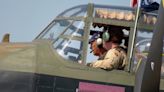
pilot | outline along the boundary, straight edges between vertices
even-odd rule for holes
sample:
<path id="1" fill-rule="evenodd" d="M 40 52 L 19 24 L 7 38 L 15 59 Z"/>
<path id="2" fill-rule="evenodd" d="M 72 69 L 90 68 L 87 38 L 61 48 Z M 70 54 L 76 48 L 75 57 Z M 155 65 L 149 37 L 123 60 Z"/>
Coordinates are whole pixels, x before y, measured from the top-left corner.
<path id="1" fill-rule="evenodd" d="M 104 56 L 107 51 L 105 48 L 104 49 L 101 43 L 102 43 L 102 39 L 98 38 L 100 37 L 100 34 L 98 33 L 94 33 L 90 40 L 89 39 L 89 43 L 91 47 L 91 51 L 92 50 L 91 52 L 93 52 L 94 55 L 100 57 L 98 58 L 99 60 L 104 58 Z"/>
<path id="2" fill-rule="evenodd" d="M 104 59 L 105 53 L 106 55 L 107 50 L 104 48 L 103 47 L 101 43 L 102 43 L 102 39 L 98 38 L 100 37 L 100 33 L 94 33 L 90 39 L 89 40 L 90 47 L 91 51 L 90 53 L 94 53 L 92 54 L 98 57 L 98 60 Z M 80 60 L 77 62 L 81 64 L 83 62 Z M 91 63 L 86 64 L 88 65 Z"/>
<path id="3" fill-rule="evenodd" d="M 106 51 L 107 49 L 107 52 L 104 57 L 104 59 L 100 60 L 94 61 L 91 63 L 87 64 L 88 66 L 96 68 L 100 68 L 106 70 L 111 70 L 116 69 L 123 70 L 127 63 L 127 55 L 125 49 L 120 45 L 122 42 L 124 35 L 122 30 L 107 30 L 103 32 L 102 37 L 102 46 Z"/>

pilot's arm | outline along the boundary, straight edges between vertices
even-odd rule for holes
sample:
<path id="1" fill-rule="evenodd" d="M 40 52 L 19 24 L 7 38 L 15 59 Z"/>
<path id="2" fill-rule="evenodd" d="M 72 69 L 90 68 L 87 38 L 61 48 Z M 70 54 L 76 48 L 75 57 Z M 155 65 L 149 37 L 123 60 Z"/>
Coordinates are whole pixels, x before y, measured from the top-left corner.
<path id="1" fill-rule="evenodd" d="M 124 67 L 125 67 L 126 63 L 126 59 L 127 61 L 126 57 L 126 53 L 123 51 L 119 51 L 114 48 L 114 49 L 109 50 L 105 56 L 103 60 L 99 60 L 94 62 L 90 64 L 91 67 L 105 69 L 105 70 L 120 69 Z"/>

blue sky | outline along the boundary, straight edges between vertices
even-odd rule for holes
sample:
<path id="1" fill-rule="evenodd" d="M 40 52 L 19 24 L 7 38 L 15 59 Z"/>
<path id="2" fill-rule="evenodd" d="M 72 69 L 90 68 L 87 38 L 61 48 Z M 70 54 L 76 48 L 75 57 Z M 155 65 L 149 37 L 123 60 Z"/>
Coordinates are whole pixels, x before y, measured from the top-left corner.
<path id="1" fill-rule="evenodd" d="M 5 33 L 10 33 L 11 35 L 11 41 L 14 42 L 29 42 L 33 40 L 51 21 L 60 13 L 64 10 L 73 6 L 79 5 L 82 4 L 86 4 L 90 2 L 95 3 L 109 5 L 125 6 L 129 6 L 130 2 L 130 0 L 0 0 L 0 41 Z"/>
<path id="2" fill-rule="evenodd" d="M 130 6 L 130 0 L 0 0 L 0 41 L 5 33 L 10 33 L 11 35 L 11 41 L 14 42 L 29 42 L 33 40 L 51 21 L 60 13 L 66 9 L 78 5 L 83 4 L 87 4 L 90 2 L 100 4 L 108 5 L 125 6 Z M 159 0 L 158 0 L 156 1 L 161 1 Z"/>

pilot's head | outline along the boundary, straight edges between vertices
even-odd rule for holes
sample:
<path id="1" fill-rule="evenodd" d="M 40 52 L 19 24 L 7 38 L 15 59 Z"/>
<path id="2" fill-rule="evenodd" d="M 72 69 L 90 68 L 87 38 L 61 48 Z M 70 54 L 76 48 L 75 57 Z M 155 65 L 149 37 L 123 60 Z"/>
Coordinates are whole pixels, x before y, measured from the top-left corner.
<path id="1" fill-rule="evenodd" d="M 94 55 L 97 56 L 101 56 L 106 50 L 101 46 L 103 45 L 99 43 L 102 43 L 101 39 L 99 38 L 100 36 L 99 35 L 101 34 L 96 33 L 94 34 L 93 35 L 89 41 L 90 45 L 91 45 L 91 49 Z"/>
<path id="2" fill-rule="evenodd" d="M 122 30 L 104 30 L 103 34 L 102 35 L 103 43 L 103 47 L 108 50 L 111 48 L 113 48 L 113 46 L 119 46 L 121 44 L 124 37 L 124 34 Z"/>

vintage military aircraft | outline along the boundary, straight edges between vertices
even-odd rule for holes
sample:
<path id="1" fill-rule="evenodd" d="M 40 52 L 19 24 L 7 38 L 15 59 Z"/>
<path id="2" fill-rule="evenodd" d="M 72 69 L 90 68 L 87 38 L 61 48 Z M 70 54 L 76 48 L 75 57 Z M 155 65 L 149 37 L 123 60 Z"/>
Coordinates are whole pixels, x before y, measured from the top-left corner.
<path id="1" fill-rule="evenodd" d="M 9 42 L 9 33 L 5 36 L 2 43 L 0 43 L 0 92 L 164 92 L 164 82 L 163 75 L 164 71 L 161 72 L 161 65 L 162 61 L 160 55 L 163 53 L 161 52 L 162 46 L 162 40 L 163 33 L 160 31 L 164 29 L 161 25 L 159 20 L 157 20 L 157 13 L 149 13 L 140 11 L 138 18 L 137 19 L 136 13 L 136 9 L 125 7 L 119 7 L 104 5 L 97 5 L 89 4 L 87 5 L 81 5 L 68 9 L 55 18 L 31 43 L 15 43 Z M 88 39 L 96 32 L 101 32 L 102 28 L 109 28 L 114 29 L 125 30 L 126 38 L 123 45 L 127 46 L 128 65 L 125 70 L 117 70 L 107 71 L 100 69 L 92 68 L 85 65 L 92 57 L 89 52 L 89 48 Z M 155 45 L 151 45 L 150 50 L 150 54 L 143 59 L 141 61 L 136 68 L 135 62 L 137 62 L 135 58 L 138 53 L 136 50 L 139 46 L 134 45 L 138 43 L 143 39 L 147 39 L 141 36 L 146 33 L 147 34 L 154 34 L 152 42 Z M 164 10 L 162 4 L 161 6 L 159 15 L 158 19 L 163 20 L 164 16 Z M 158 49 L 152 46 L 158 45 L 157 43 L 161 43 Z M 140 54 L 145 51 L 141 44 L 141 49 Z M 129 41 L 127 45 L 125 45 L 125 41 Z M 153 32 L 154 29 L 160 32 Z M 157 27 L 154 28 L 155 23 Z M 152 52 L 157 51 L 155 54 Z M 159 60 L 156 65 L 156 61 Z M 158 68 L 155 66 L 158 65 Z"/>

